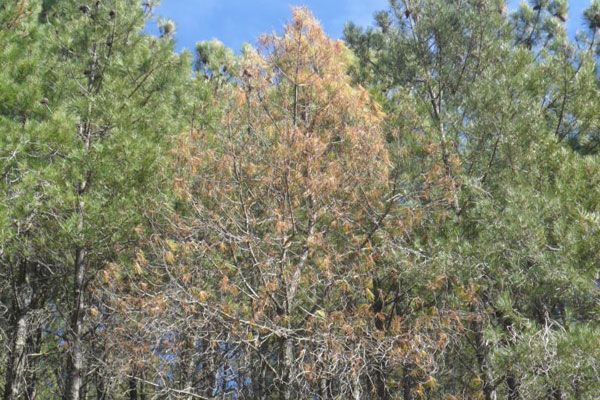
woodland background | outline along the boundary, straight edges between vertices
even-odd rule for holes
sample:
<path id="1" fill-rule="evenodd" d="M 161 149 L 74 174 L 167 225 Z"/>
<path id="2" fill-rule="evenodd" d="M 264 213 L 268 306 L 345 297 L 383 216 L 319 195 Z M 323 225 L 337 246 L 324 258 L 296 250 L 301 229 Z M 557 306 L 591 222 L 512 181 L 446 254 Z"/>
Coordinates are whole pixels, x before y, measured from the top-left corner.
<path id="1" fill-rule="evenodd" d="M 3 400 L 90 399 L 375 399 L 594 400 L 600 395 L 600 91 L 599 59 L 600 1 L 593 0 L 584 12 L 586 26 L 574 39 L 566 34 L 567 0 L 532 0 L 510 13 L 504 0 L 392 0 L 367 28 L 348 22 L 344 40 L 330 40 L 309 10 L 297 7 L 279 34 L 266 34 L 237 54 L 216 40 L 198 43 L 194 52 L 175 52 L 175 23 L 162 19 L 158 37 L 143 31 L 153 17 L 153 2 L 118 0 L 3 0 L 0 4 L 0 382 Z"/>

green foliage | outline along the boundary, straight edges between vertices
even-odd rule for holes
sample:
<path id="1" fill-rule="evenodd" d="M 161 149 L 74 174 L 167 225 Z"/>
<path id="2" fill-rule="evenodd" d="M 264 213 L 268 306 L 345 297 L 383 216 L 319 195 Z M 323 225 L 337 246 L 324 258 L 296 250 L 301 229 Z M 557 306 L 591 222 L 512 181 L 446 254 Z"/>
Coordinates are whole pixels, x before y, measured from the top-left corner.
<path id="1" fill-rule="evenodd" d="M 48 295 L 36 301 L 19 302 L 19 292 L 5 292 L 13 315 L 32 312 L 34 307 L 50 306 L 58 310 L 62 323 L 56 332 L 69 332 L 64 339 L 74 342 L 82 332 L 70 332 L 67 323 L 87 309 L 86 303 L 91 301 L 88 284 L 110 262 L 133 253 L 133 243 L 138 239 L 133 228 L 147 223 L 146 215 L 154 210 L 157 201 L 167 201 L 168 197 L 161 195 L 170 187 L 168 164 L 173 135 L 179 133 L 183 125 L 177 118 L 188 105 L 187 78 L 190 74 L 190 58 L 187 54 L 175 55 L 171 37 L 155 38 L 142 33 L 149 15 L 142 7 L 132 7 L 128 1 L 101 1 L 90 7 L 71 0 L 45 4 L 41 23 L 35 18 L 41 13 L 39 2 L 24 13 L 22 19 L 11 17 L 12 9 L 4 10 L 3 15 L 15 21 L 16 29 L 10 33 L 2 32 L 2 65 L 11 65 L 0 73 L 1 96 L 0 121 L 4 133 L 1 138 L 0 253 L 2 257 L 2 274 L 19 290 L 31 290 Z M 78 268 L 84 271 L 83 281 L 76 277 Z M 34 266 L 23 271 L 22 266 L 27 264 Z M 78 292 L 83 292 L 82 299 L 76 299 Z"/>
<path id="2" fill-rule="evenodd" d="M 459 373 L 472 395 L 489 399 L 515 390 L 511 385 L 518 384 L 521 398 L 543 398 L 546 394 L 592 398 L 598 386 L 590 378 L 598 368 L 594 352 L 571 357 L 557 350 L 577 341 L 581 331 L 597 337 L 598 291 L 595 287 L 599 261 L 592 255 L 598 227 L 593 216 L 598 211 L 597 194 L 590 184 L 596 180 L 598 159 L 581 155 L 595 152 L 596 113 L 593 99 L 599 94 L 593 46 L 577 52 L 564 33 L 567 3 L 550 1 L 523 3 L 509 23 L 496 11 L 502 2 L 484 1 L 448 2 L 424 1 L 414 2 L 393 2 L 387 14 L 376 15 L 377 27 L 366 31 L 348 24 L 345 36 L 361 61 L 360 67 L 351 71 L 356 79 L 382 94 L 378 97 L 389 111 L 400 142 L 407 147 L 400 152 L 397 162 L 407 181 L 418 182 L 437 162 L 445 162 L 446 179 L 453 179 L 459 201 L 453 218 L 427 220 L 426 226 L 411 233 L 408 242 L 418 243 L 430 259 L 419 268 L 430 273 L 420 278 L 437 282 L 441 276 L 453 284 L 431 299 L 440 314 L 451 312 L 471 314 L 464 322 L 471 331 L 463 335 L 448 331 L 458 340 L 440 361 L 447 365 L 457 356 L 464 366 L 439 372 L 440 398 L 460 392 L 454 386 Z M 439 145 L 437 151 L 425 153 L 431 162 L 405 155 L 423 154 L 423 148 L 414 139 L 416 133 Z M 444 161 L 453 154 L 460 160 L 455 164 Z M 423 199 L 423 193 L 416 192 L 416 199 Z M 418 290 L 411 295 L 422 299 Z M 418 384 L 411 389 L 419 393 Z"/>
<path id="3" fill-rule="evenodd" d="M 596 0 L 593 0 L 590 5 L 590 7 L 585 10 L 584 15 L 585 19 L 588 24 L 589 29 L 595 31 L 600 28 L 600 2 Z"/>

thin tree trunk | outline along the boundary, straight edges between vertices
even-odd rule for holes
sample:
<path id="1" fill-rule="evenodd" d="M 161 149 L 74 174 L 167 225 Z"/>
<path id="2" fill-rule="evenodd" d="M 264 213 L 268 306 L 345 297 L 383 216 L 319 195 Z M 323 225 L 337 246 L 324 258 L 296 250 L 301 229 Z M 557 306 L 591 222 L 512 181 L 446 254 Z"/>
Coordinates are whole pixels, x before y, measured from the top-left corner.
<path id="1" fill-rule="evenodd" d="M 70 351 L 68 359 L 68 377 L 64 396 L 66 400 L 79 400 L 82 383 L 83 355 L 83 345 L 82 341 L 83 323 L 83 297 L 85 273 L 85 253 L 83 249 L 78 248 L 76 252 L 74 268 L 74 275 L 75 279 L 74 286 L 74 302 L 71 315 L 70 340 Z"/>
<path id="2" fill-rule="evenodd" d="M 29 368 L 27 380 L 27 400 L 35 400 L 37 396 L 37 375 L 36 368 L 37 361 L 31 360 L 28 364 Z M 35 336 L 31 337 L 29 341 L 28 350 L 29 354 L 36 354 L 40 352 L 42 340 L 42 333 L 43 331 L 41 326 L 39 326 L 36 331 Z"/>
<path id="3" fill-rule="evenodd" d="M 3 400 L 16 400 L 20 398 L 22 384 L 24 380 L 25 364 L 25 350 L 27 338 L 27 313 L 20 311 L 14 321 L 12 332 L 13 336 L 6 371 L 4 393 Z"/>
<path id="4" fill-rule="evenodd" d="M 82 386 L 83 352 L 82 334 L 83 330 L 83 299 L 85 287 L 86 263 L 86 251 L 79 246 L 75 246 L 74 279 L 74 303 L 71 312 L 70 352 L 68 354 L 68 367 L 64 398 L 68 400 L 79 400 Z M 85 210 L 84 193 L 89 190 L 91 171 L 87 171 L 86 178 L 77 183 L 76 193 L 78 197 L 75 213 L 78 217 L 78 234 L 83 235 Z M 98 58 L 96 44 L 93 44 L 91 50 L 91 60 L 87 86 L 89 94 L 97 88 Z M 92 144 L 91 122 L 87 120 L 79 125 L 78 132 L 84 143 L 85 154 L 89 154 Z M 88 102 L 88 116 L 92 114 L 92 102 Z M 100 2 L 96 2 L 96 12 L 100 6 Z"/>
<path id="5" fill-rule="evenodd" d="M 291 382 L 293 374 L 292 370 L 293 364 L 293 350 L 294 348 L 293 339 L 288 337 L 284 341 L 284 372 L 283 376 L 284 394 L 284 400 L 292 400 L 292 382 Z"/>

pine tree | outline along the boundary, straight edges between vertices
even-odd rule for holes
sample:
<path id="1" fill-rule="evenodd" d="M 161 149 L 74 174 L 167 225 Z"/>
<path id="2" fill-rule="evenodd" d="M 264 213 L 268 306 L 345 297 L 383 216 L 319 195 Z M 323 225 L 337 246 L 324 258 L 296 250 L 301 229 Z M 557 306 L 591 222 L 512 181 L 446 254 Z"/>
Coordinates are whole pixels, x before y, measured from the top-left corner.
<path id="1" fill-rule="evenodd" d="M 38 75 L 46 55 L 42 43 L 45 31 L 39 25 L 35 16 L 40 10 L 39 5 L 25 1 L 8 2 L 0 7 L 0 24 L 9 28 L 0 30 L 0 62 L 3 66 L 0 76 L 0 126 L 3 133 L 0 139 L 0 235 L 0 300 L 3 310 L 2 328 L 6 327 L 6 342 L 2 341 L 2 347 L 7 349 L 6 358 L 2 357 L 4 382 L 3 400 L 12 400 L 35 391 L 35 380 L 32 376 L 35 360 L 26 356 L 30 352 L 38 352 L 40 344 L 34 332 L 41 331 L 43 318 L 39 316 L 53 292 L 53 266 L 47 264 L 49 251 L 36 232 L 44 217 L 50 210 L 44 206 L 44 181 L 32 167 L 51 162 L 55 157 L 42 139 L 45 132 L 55 130 L 48 108 L 49 103 L 44 94 L 42 81 Z"/>
<path id="2" fill-rule="evenodd" d="M 407 302 L 426 301 L 437 315 L 464 315 L 444 329 L 451 342 L 436 361 L 450 367 L 437 373 L 438 396 L 464 394 L 489 399 L 504 395 L 508 398 L 556 398 L 593 396 L 594 352 L 588 357 L 579 354 L 580 365 L 569 364 L 574 360 L 561 350 L 594 336 L 598 328 L 592 316 L 595 312 L 594 268 L 583 267 L 597 263 L 587 258 L 595 245 L 591 237 L 562 229 L 578 225 L 581 217 L 566 211 L 578 209 L 594 214 L 595 206 L 572 172 L 583 168 L 593 177 L 597 160 L 579 157 L 561 143 L 566 136 L 581 153 L 592 150 L 595 121 L 587 100 L 596 96 L 595 64 L 587 48 L 579 53 L 565 35 L 566 3 L 546 0 L 522 6 L 508 21 L 503 13 L 504 2 L 486 1 L 447 2 L 429 1 L 392 1 L 389 11 L 377 14 L 377 28 L 366 31 L 349 24 L 345 36 L 361 62 L 354 70 L 355 77 L 376 92 L 392 118 L 392 124 L 402 129 L 401 141 L 411 146 L 400 154 L 423 154 L 419 144 L 431 136 L 436 144 L 426 156 L 440 157 L 441 164 L 422 163 L 422 158 L 401 157 L 397 161 L 409 175 L 408 181 L 415 182 L 437 170 L 443 174 L 437 185 L 446 181 L 455 201 L 446 203 L 453 212 L 440 220 L 439 215 L 411 233 L 404 242 L 423 250 L 423 259 L 418 265 L 421 275 L 412 277 L 415 286 L 431 291 L 408 291 Z M 403 395 L 406 400 L 426 394 L 428 388 L 410 368 Z M 431 181 L 425 181 L 413 202 L 429 198 Z M 591 302 L 579 303 L 580 295 Z M 394 286 L 385 289 L 393 294 Z"/>
<path id="3" fill-rule="evenodd" d="M 183 320 L 180 331 L 208 332 L 199 338 L 205 357 L 218 357 L 211 365 L 219 365 L 218 356 L 209 349 L 236 347 L 236 370 L 247 372 L 253 382 L 247 393 L 264 398 L 274 395 L 289 399 L 333 392 L 348 398 L 361 398 L 367 381 L 363 339 L 358 332 L 373 320 L 369 307 L 369 261 L 377 232 L 386 213 L 385 199 L 388 189 L 388 157 L 381 125 L 382 113 L 364 89 L 353 86 L 346 71 L 351 58 L 343 43 L 327 38 L 314 17 L 306 9 L 296 9 L 282 36 L 268 35 L 261 37 L 259 51 L 248 47 L 235 65 L 228 67 L 233 81 L 219 91 L 224 112 L 219 122 L 200 131 L 185 134 L 178 155 L 182 168 L 178 189 L 182 198 L 192 203 L 192 214 L 183 219 L 182 232 L 193 232 L 194 241 L 164 248 L 164 263 L 176 283 L 170 284 L 186 291 L 168 297 L 179 299 L 174 305 L 198 316 L 191 330 Z M 206 75 L 213 77 L 218 53 L 202 45 L 200 55 L 208 54 L 203 64 L 210 69 Z"/>
<path id="4" fill-rule="evenodd" d="M 63 398 L 77 399 L 87 391 L 83 384 L 84 368 L 92 361 L 86 351 L 84 335 L 95 327 L 86 325 L 89 297 L 88 284 L 109 262 L 130 257 L 136 235 L 134 228 L 146 224 L 144 215 L 148 206 L 167 181 L 163 167 L 171 137 L 181 129 L 176 118 L 183 95 L 183 85 L 189 73 L 188 56 L 174 56 L 172 36 L 154 38 L 143 34 L 144 24 L 150 16 L 150 9 L 115 0 L 98 2 L 89 5 L 69 0 L 46 5 L 41 11 L 39 1 L 24 15 L 46 35 L 25 36 L 15 31 L 11 57 L 24 57 L 14 70 L 30 80 L 15 98 L 25 105 L 14 102 L 3 103 L 5 120 L 10 124 L 2 151 L 7 154 L 4 181 L 10 185 L 2 202 L 7 214 L 3 218 L 3 243 L 24 243 L 21 237 L 27 237 L 27 256 L 38 270 L 48 270 L 63 286 L 54 289 L 53 305 L 58 311 L 54 335 L 61 335 L 66 344 L 58 347 L 64 351 L 66 366 Z M 9 264 L 28 261 L 21 252 L 8 248 L 11 253 L 3 255 Z M 39 59 L 18 48 L 19 40 L 34 41 L 30 49 L 40 49 Z M 21 395 L 18 386 L 12 398 Z"/>

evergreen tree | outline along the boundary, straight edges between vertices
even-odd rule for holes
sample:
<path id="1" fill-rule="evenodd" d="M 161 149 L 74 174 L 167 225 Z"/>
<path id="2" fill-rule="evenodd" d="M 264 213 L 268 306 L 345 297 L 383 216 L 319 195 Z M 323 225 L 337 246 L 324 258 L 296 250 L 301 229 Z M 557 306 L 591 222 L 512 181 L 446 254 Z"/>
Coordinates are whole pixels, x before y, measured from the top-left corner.
<path id="1" fill-rule="evenodd" d="M 67 368 L 55 377 L 65 399 L 78 399 L 86 393 L 84 378 L 87 369 L 94 361 L 84 337 L 100 327 L 85 324 L 90 296 L 88 284 L 109 262 L 130 257 L 132 245 L 136 240 L 135 228 L 146 224 L 145 213 L 155 197 L 162 191 L 168 175 L 163 168 L 171 138 L 181 127 L 176 118 L 183 96 L 183 85 L 189 74 L 189 57 L 173 55 L 172 35 L 165 31 L 160 39 L 143 34 L 144 25 L 150 16 L 149 7 L 116 0 L 82 4 L 73 0 L 41 5 L 37 1 L 23 14 L 29 23 L 14 33 L 5 52 L 17 64 L 2 83 L 12 89 L 15 98 L 3 103 L 3 122 L 8 125 L 2 147 L 4 164 L 3 191 L 3 264 L 13 278 L 28 281 L 27 273 L 41 279 L 36 270 L 50 274 L 57 279 L 53 286 L 52 307 L 55 311 L 56 324 L 47 327 L 46 342 L 57 341 L 57 350 L 64 352 Z M 21 387 L 8 384 L 5 398 L 17 398 L 23 395 Z M 17 287 L 16 299 L 28 294 L 25 287 Z M 26 81 L 23 92 L 10 81 Z M 10 366 L 7 370 L 9 376 L 20 371 Z M 13 341 L 16 351 L 21 342 L 18 338 Z M 15 351 L 11 357 L 24 358 Z M 11 7 L 4 11 L 10 19 Z M 22 278 L 14 272 L 18 267 Z"/>
<path id="2" fill-rule="evenodd" d="M 571 211 L 596 212 L 588 190 L 582 189 L 573 172 L 584 168 L 593 177 L 597 160 L 582 158 L 560 144 L 565 137 L 572 139 L 576 149 L 594 149 L 582 143 L 596 132 L 589 102 L 582 97 L 596 96 L 595 63 L 586 51 L 577 52 L 565 35 L 566 2 L 546 1 L 523 5 L 509 22 L 504 15 L 504 1 L 391 1 L 390 10 L 376 15 L 377 28 L 366 31 L 349 24 L 345 36 L 361 61 L 354 71 L 356 79 L 370 86 L 394 116 L 393 124 L 406 129 L 401 117 L 417 113 L 400 140 L 415 144 L 414 136 L 434 139 L 439 145 L 433 155 L 438 154 L 454 195 L 451 218 L 433 220 L 407 238 L 423 249 L 425 258 L 420 267 L 426 280 L 421 284 L 434 292 L 424 295 L 437 314 L 450 313 L 464 316 L 447 331 L 451 342 L 437 361 L 451 367 L 436 374 L 439 396 L 465 394 L 492 400 L 504 394 L 507 398 L 592 398 L 598 387 L 593 380 L 597 355 L 588 347 L 589 357 L 578 353 L 579 364 L 571 364 L 575 359 L 561 349 L 573 349 L 574 343 L 598 337 L 597 310 L 598 292 L 593 286 L 598 263 L 588 258 L 595 243 L 590 235 L 570 230 L 582 219 Z M 412 173 L 411 182 L 430 174 L 431 165 L 403 157 L 397 161 Z M 402 396 L 409 399 L 432 391 L 412 374 Z M 424 292 L 412 292 L 412 301 L 423 299 Z M 419 147 L 414 145 L 409 154 L 418 154 Z M 532 352 L 524 351 L 529 345 L 537 349 Z"/>

